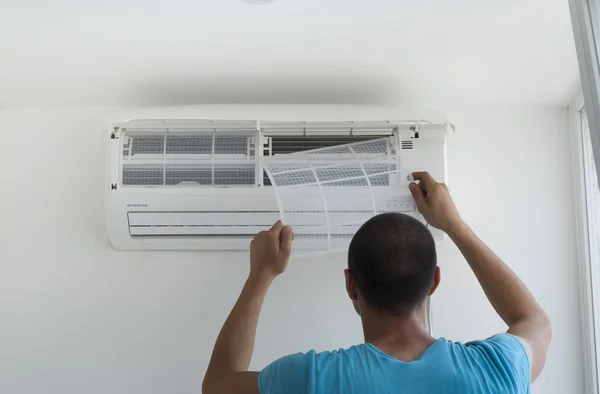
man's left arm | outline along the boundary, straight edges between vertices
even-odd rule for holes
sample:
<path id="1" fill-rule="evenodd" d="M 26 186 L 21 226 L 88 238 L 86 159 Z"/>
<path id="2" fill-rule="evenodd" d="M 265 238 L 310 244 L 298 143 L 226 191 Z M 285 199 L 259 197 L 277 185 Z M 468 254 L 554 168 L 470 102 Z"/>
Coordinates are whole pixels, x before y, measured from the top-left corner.
<path id="1" fill-rule="evenodd" d="M 203 394 L 258 394 L 258 372 L 249 372 L 248 368 L 252 357 L 258 320 L 265 296 L 271 284 L 277 275 L 285 271 L 291 253 L 292 235 L 292 229 L 284 226 L 279 221 L 269 230 L 260 233 L 252 240 L 250 258 L 250 273 L 239 298 L 219 334 L 213 352 L 202 386 Z"/>

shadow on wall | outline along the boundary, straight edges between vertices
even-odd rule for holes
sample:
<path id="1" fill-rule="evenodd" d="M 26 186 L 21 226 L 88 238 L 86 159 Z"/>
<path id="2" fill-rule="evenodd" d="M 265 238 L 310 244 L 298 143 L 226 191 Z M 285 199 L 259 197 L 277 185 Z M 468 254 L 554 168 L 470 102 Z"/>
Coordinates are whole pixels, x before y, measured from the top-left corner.
<path id="1" fill-rule="evenodd" d="M 248 77 L 226 78 L 222 77 L 201 79 L 189 79 L 177 78 L 151 82 L 134 89 L 133 93 L 140 105 L 147 106 L 167 106 L 213 104 L 344 104 L 367 105 L 386 105 L 397 104 L 397 94 L 398 90 L 395 82 L 381 78 L 345 78 L 340 77 L 296 78 L 258 77 L 260 78 Z"/>

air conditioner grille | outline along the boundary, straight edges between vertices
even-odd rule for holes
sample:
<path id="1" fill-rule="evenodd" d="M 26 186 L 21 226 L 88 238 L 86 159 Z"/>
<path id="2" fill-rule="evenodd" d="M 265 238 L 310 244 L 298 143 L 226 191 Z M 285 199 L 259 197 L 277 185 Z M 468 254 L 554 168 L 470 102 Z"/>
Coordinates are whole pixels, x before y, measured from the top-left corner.
<path id="1" fill-rule="evenodd" d="M 222 186 L 255 185 L 256 169 L 254 133 L 228 135 L 223 132 L 206 132 L 201 135 L 190 135 L 186 133 L 154 132 L 151 136 L 137 133 L 123 137 L 122 176 L 122 184 L 126 186 L 159 186 L 170 187 L 180 185 L 218 185 Z"/>
<path id="2" fill-rule="evenodd" d="M 134 141 L 129 141 L 134 143 L 130 149 L 132 155 L 141 154 L 159 154 L 163 153 L 164 149 L 164 137 L 160 136 L 161 137 L 136 137 Z"/>
<path id="3" fill-rule="evenodd" d="M 254 166 L 244 168 L 228 169 L 223 169 L 215 168 L 214 183 L 216 185 L 253 185 L 255 181 L 255 170 Z"/>
<path id="4" fill-rule="evenodd" d="M 213 140 L 212 136 L 171 136 L 167 138 L 166 153 L 171 154 L 211 154 L 212 150 Z M 134 142 L 134 147 L 137 142 L 137 138 Z"/>
<path id="5" fill-rule="evenodd" d="M 215 154 L 227 154 L 246 155 L 253 156 L 254 152 L 252 146 L 252 150 L 250 150 L 250 138 L 246 137 L 228 136 L 222 136 L 215 139 Z"/>
<path id="6" fill-rule="evenodd" d="M 199 168 L 195 169 L 187 167 L 176 169 L 171 169 L 167 168 L 166 173 L 166 185 L 177 185 L 181 183 L 195 183 L 201 185 L 212 185 L 212 168 L 207 166 L 204 168 Z"/>
<path id="7" fill-rule="evenodd" d="M 163 184 L 163 168 L 129 168 L 123 170 L 123 179 L 122 183 L 125 185 L 150 185 L 154 186 Z"/>

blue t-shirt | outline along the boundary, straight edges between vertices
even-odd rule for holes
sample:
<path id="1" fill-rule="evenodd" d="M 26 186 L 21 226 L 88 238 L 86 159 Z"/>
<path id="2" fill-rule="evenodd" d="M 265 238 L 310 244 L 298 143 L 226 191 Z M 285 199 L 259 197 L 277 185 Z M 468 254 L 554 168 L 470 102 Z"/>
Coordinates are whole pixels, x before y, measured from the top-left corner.
<path id="1" fill-rule="evenodd" d="M 423 394 L 504 394 L 530 394 L 530 365 L 526 351 L 519 339 L 508 334 L 501 334 L 484 341 L 476 341 L 465 344 L 451 342 L 441 338 L 431 345 L 418 360 L 406 363 L 390 356 L 370 344 L 354 346 L 346 350 L 318 353 L 313 351 L 283 357 L 265 368 L 259 375 L 259 389 L 261 394 Z"/>

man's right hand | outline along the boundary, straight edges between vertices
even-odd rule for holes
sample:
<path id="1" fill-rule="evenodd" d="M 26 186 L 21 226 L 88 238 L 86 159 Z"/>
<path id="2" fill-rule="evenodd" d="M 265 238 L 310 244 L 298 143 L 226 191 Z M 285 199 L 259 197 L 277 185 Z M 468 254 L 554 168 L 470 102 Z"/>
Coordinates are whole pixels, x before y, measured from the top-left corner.
<path id="1" fill-rule="evenodd" d="M 277 221 L 269 231 L 262 231 L 251 241 L 250 256 L 250 278 L 266 279 L 268 283 L 273 280 L 276 276 L 282 273 L 286 270 L 292 250 L 292 245 L 293 233 L 291 227 L 282 225 L 281 221 Z"/>
<path id="2" fill-rule="evenodd" d="M 460 227 L 463 222 L 445 184 L 439 183 L 427 172 L 415 172 L 413 175 L 414 180 L 420 183 L 412 182 L 409 186 L 410 190 L 420 212 L 428 223 L 432 226 L 449 234 L 454 230 Z"/>

